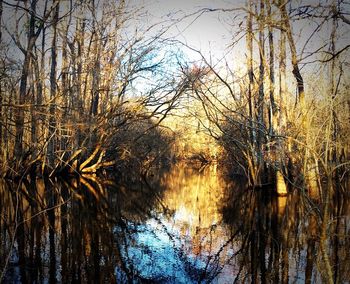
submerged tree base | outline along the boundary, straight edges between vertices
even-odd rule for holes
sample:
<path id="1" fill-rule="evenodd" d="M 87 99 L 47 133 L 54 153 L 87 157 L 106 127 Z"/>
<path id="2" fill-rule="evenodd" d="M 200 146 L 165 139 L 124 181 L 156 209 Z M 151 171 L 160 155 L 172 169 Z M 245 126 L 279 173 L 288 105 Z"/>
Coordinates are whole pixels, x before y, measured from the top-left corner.
<path id="1" fill-rule="evenodd" d="M 277 169 L 276 174 L 276 187 L 277 195 L 280 196 L 286 196 L 288 194 L 287 187 L 285 182 L 284 177 L 279 169 L 278 171 Z"/>

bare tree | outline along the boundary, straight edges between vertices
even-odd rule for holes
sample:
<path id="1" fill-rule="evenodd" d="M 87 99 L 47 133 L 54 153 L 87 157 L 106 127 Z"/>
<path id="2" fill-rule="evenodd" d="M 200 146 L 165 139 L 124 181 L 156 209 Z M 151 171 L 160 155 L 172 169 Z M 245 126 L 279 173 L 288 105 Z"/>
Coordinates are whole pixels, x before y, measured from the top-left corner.
<path id="1" fill-rule="evenodd" d="M 258 130 L 257 135 L 257 151 L 259 172 L 264 175 L 265 162 L 263 156 L 263 146 L 265 142 L 266 144 L 265 137 L 265 130 L 266 128 L 264 119 L 265 99 L 264 79 L 266 62 L 265 57 L 265 32 L 264 34 L 266 16 L 265 15 L 265 5 L 264 0 L 260 0 L 259 21 L 259 62 L 260 60 L 259 67 L 259 76 L 258 80 L 259 92 L 257 101 L 256 105 L 257 113 L 257 121 L 258 127 L 257 125 Z M 264 178 L 260 175 L 260 179 L 259 183 L 264 182 Z"/>
<path id="2" fill-rule="evenodd" d="M 3 96 L 2 83 L 0 83 L 0 147 L 2 150 L 3 138 L 3 134 L 2 136 L 3 130 L 2 132 L 3 124 L 3 114 L 2 110 Z M 4 1 L 0 0 L 0 44 L 2 44 L 2 20 L 3 6 L 3 2 Z M 0 155 L 2 154 L 0 151 Z"/>
<path id="3" fill-rule="evenodd" d="M 55 114 L 56 116 L 57 86 L 57 78 L 56 80 L 57 72 L 57 27 L 59 16 L 59 3 L 57 3 L 53 13 L 53 26 L 52 24 L 53 31 L 53 35 L 51 47 L 51 58 L 50 81 L 50 99 L 49 116 L 48 147 L 48 158 L 50 166 L 54 166 L 55 156 L 55 150 L 57 146 L 56 136 L 57 128 L 57 124 Z"/>
<path id="4" fill-rule="evenodd" d="M 298 95 L 298 97 L 302 112 L 305 112 L 305 98 L 304 81 L 300 71 L 299 64 L 296 47 L 292 32 L 292 29 L 286 7 L 287 3 L 285 0 L 281 0 L 278 2 L 278 6 L 280 10 L 282 18 L 283 25 L 283 29 L 285 30 L 291 53 L 291 60 L 293 68 L 293 74 L 297 83 Z M 303 119 L 303 123 L 305 123 L 305 119 Z"/>

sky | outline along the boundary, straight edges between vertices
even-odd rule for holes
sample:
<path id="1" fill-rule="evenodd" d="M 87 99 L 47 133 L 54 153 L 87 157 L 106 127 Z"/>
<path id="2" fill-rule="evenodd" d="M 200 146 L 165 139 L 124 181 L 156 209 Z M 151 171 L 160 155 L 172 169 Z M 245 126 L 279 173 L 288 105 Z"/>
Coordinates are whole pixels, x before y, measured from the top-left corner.
<path id="1" fill-rule="evenodd" d="M 171 27 L 164 37 L 173 38 L 193 48 L 202 52 L 209 61 L 211 57 L 214 62 L 218 62 L 225 56 L 227 60 L 233 68 L 238 69 L 241 64 L 243 67 L 246 56 L 246 48 L 244 36 L 239 42 L 233 52 L 229 47 L 237 37 L 236 33 L 241 29 L 240 24 L 245 28 L 244 13 L 236 11 L 234 12 L 209 12 L 199 15 L 194 13 L 204 8 L 219 8 L 227 9 L 241 7 L 245 7 L 245 0 L 136 0 L 129 0 L 129 4 L 139 7 L 144 6 L 147 11 L 148 17 L 142 18 L 142 22 L 148 19 L 146 26 L 153 23 L 159 23 L 164 21 L 164 25 L 171 25 Z M 299 54 L 304 43 L 315 27 L 315 21 L 311 18 L 310 20 L 293 22 L 293 30 Z M 308 43 L 309 50 L 314 50 L 329 39 L 329 29 L 325 29 L 317 33 L 317 37 Z M 291 3 L 294 7 L 301 4 L 308 4 L 317 5 L 320 1 L 324 4 L 333 0 L 291 0 Z M 340 29 L 337 31 L 342 34 L 342 41 L 338 41 L 338 49 L 350 42 L 350 34 L 348 30 Z M 188 58 L 191 61 L 199 60 L 201 56 L 182 45 L 182 51 Z M 276 31 L 275 36 L 276 42 L 278 39 L 278 31 Z M 181 21 L 174 22 L 177 20 L 182 19 Z"/>
<path id="2" fill-rule="evenodd" d="M 225 46 L 229 45 L 233 39 L 233 34 L 240 28 L 238 25 L 243 19 L 243 13 L 236 11 L 234 12 L 211 12 L 203 14 L 196 19 L 196 15 L 187 18 L 175 25 L 171 30 L 172 34 L 177 35 L 178 39 L 197 49 L 204 51 L 211 50 L 223 51 Z M 143 2 L 151 17 L 155 22 L 161 19 L 180 18 L 185 15 L 189 15 L 204 8 L 221 8 L 226 9 L 244 7 L 246 0 L 179 0 L 175 1 L 169 0 L 144 0 Z M 293 29 L 295 40 L 302 44 L 312 32 L 318 19 L 310 19 L 304 20 L 300 20 L 293 22 Z M 303 5 L 313 5 L 313 6 L 330 4 L 333 0 L 291 0 L 288 5 L 294 8 Z M 324 40 L 329 38 L 329 28 L 318 32 L 314 42 L 310 42 L 310 46 L 321 44 Z M 343 35 L 345 41 L 350 41 L 349 32 Z M 241 17 L 234 19 L 237 14 L 241 14 Z M 137 4 L 141 1 L 135 0 Z M 343 32 L 339 28 L 338 32 Z M 245 26 L 245 22 L 243 22 L 243 27 Z"/>
<path id="3" fill-rule="evenodd" d="M 228 47 L 239 38 L 236 31 L 240 30 L 239 24 L 242 24 L 242 29 L 246 25 L 243 12 L 236 11 L 234 12 L 211 12 L 203 14 L 196 19 L 196 15 L 186 18 L 172 27 L 171 34 L 175 35 L 177 39 L 196 49 L 201 51 L 207 59 L 212 58 L 214 62 L 220 61 L 225 56 L 230 65 L 234 69 L 239 70 L 245 68 L 246 52 L 246 44 L 243 36 L 233 50 Z M 297 52 L 302 60 L 301 64 L 302 72 L 312 73 L 316 73 L 320 70 L 317 64 L 302 65 L 305 63 L 314 61 L 317 57 L 313 56 L 305 59 L 302 59 L 329 41 L 331 29 L 331 21 L 315 33 L 311 40 L 308 40 L 311 34 L 313 33 L 321 19 L 313 18 L 309 18 L 305 20 L 300 19 L 292 23 L 293 34 L 297 47 Z M 166 0 L 144 0 L 145 5 L 151 14 L 154 20 L 176 17 L 180 18 L 184 15 L 189 15 L 203 8 L 222 8 L 226 9 L 242 7 L 246 5 L 244 0 L 180 0 L 176 1 Z M 340 24 L 337 29 L 337 33 L 341 39 L 337 41 L 336 51 L 350 43 L 350 34 L 349 26 L 339 21 Z M 331 4 L 333 0 L 292 0 L 287 4 L 294 8 L 303 5 L 310 5 L 314 6 Z M 183 48 L 183 52 L 191 59 L 199 59 L 198 55 L 187 48 Z M 279 32 L 275 29 L 274 31 L 275 43 L 277 45 Z M 318 57 L 326 56 L 326 53 L 318 53 Z M 346 5 L 342 4 L 343 9 L 346 9 Z"/>
<path id="4" fill-rule="evenodd" d="M 223 54 L 231 38 L 231 33 L 230 28 L 225 20 L 229 19 L 227 13 L 219 12 L 214 12 L 204 13 L 199 16 L 194 13 L 204 8 L 222 8 L 227 9 L 237 5 L 241 1 L 230 1 L 218 0 L 214 1 L 206 0 L 180 0 L 176 1 L 166 0 L 145 0 L 145 5 L 154 21 L 170 19 L 180 19 L 184 17 L 181 21 L 173 25 L 168 34 L 176 37 L 176 39 L 193 48 L 202 52 L 207 56 L 210 52 L 215 55 Z M 192 51 L 184 49 L 188 54 L 195 56 Z M 185 15 L 193 15 L 191 16 L 185 17 Z"/>

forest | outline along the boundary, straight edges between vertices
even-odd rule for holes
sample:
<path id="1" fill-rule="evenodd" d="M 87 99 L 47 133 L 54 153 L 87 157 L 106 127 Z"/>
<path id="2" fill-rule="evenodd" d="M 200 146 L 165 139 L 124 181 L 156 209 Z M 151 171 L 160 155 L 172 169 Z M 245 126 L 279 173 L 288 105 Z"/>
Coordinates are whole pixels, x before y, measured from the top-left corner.
<path id="1" fill-rule="evenodd" d="M 345 0 L 249 0 L 226 1 L 76 0 L 0 0 L 0 282 L 9 283 L 76 282 L 91 283 L 295 283 L 347 283 L 350 279 L 350 178 L 350 69 L 350 3 Z M 162 263 L 173 268 L 164 273 Z M 146 268 L 153 262 L 155 269 Z"/>

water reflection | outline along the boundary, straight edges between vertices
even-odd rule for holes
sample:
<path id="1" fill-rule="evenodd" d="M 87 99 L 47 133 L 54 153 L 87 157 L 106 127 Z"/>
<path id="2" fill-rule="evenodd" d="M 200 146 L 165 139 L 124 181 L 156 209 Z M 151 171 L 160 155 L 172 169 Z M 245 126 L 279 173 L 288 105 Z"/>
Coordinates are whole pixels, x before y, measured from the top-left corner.
<path id="1" fill-rule="evenodd" d="M 318 204 L 295 192 L 286 197 L 275 197 L 262 192 L 254 192 L 248 189 L 244 179 L 237 177 L 229 183 L 219 176 L 215 165 L 199 170 L 179 163 L 148 180 L 113 178 L 98 178 L 94 176 L 86 176 L 73 180 L 25 180 L 21 183 L 0 182 L 0 236 L 1 240 L 0 267 L 3 282 L 12 283 L 64 283 L 71 282 L 94 283 L 209 283 L 240 283 L 244 282 L 263 283 L 311 283 L 323 281 L 324 264 L 319 251 L 319 234 L 322 224 Z M 335 280 L 341 283 L 350 281 L 350 237 L 349 199 L 337 194 L 332 201 L 333 210 L 328 229 L 327 251 L 331 261 Z"/>
<path id="2" fill-rule="evenodd" d="M 317 207 L 308 197 L 295 192 L 286 197 L 275 197 L 267 195 L 263 192 L 254 193 L 247 191 L 239 193 L 239 191 L 231 191 L 223 211 L 223 215 L 226 222 L 232 224 L 232 230 L 244 229 L 240 231 L 241 243 L 244 259 L 238 264 L 240 273 L 237 277 L 238 282 L 285 283 L 293 282 L 308 283 L 316 283 L 325 282 L 324 267 L 324 262 L 320 255 L 319 240 L 322 223 L 319 216 L 321 207 Z M 349 224 L 350 219 L 348 214 L 349 200 L 344 197 L 337 196 L 341 201 L 341 205 L 335 202 L 332 204 L 333 210 L 328 232 L 327 249 L 333 264 L 334 282 L 343 283 L 350 280 L 350 256 L 348 248 L 349 242 Z M 245 216 L 245 220 L 237 218 L 237 216 Z M 339 247 L 339 237 L 342 243 Z M 338 242 L 333 242 L 335 237 Z"/>

